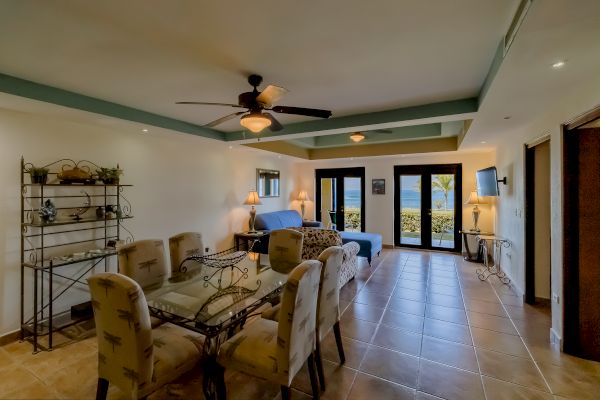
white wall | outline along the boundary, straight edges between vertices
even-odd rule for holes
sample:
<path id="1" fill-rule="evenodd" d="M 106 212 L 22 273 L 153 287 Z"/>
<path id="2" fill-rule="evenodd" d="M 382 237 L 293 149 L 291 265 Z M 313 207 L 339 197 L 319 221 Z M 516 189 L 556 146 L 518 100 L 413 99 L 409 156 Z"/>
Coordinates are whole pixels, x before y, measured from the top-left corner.
<path id="1" fill-rule="evenodd" d="M 247 230 L 248 207 L 242 205 L 248 191 L 254 189 L 256 184 L 256 167 L 281 170 L 281 197 L 263 199 L 263 206 L 257 206 L 259 213 L 288 208 L 293 190 L 292 159 L 238 146 L 230 150 L 228 144 L 190 135 L 152 132 L 142 136 L 139 127 L 113 129 L 63 119 L 0 109 L 0 185 L 2 192 L 0 201 L 0 335 L 17 329 L 19 325 L 20 201 L 20 156 L 37 165 L 42 165 L 61 158 L 86 159 L 104 166 L 113 166 L 118 163 L 124 171 L 122 182 L 135 185 L 126 191 L 132 204 L 135 218 L 125 223 L 137 239 L 160 238 L 166 242 L 171 235 L 185 231 L 198 231 L 203 234 L 206 247 L 221 249 L 233 246 L 232 232 Z"/>
<path id="2" fill-rule="evenodd" d="M 443 153 L 426 155 L 384 157 L 367 159 L 318 161 L 300 162 L 295 165 L 295 187 L 304 189 L 311 193 L 311 202 L 307 203 L 306 210 L 307 216 L 315 217 L 315 196 L 316 190 L 314 186 L 315 169 L 324 168 L 365 167 L 366 214 L 366 231 L 383 234 L 383 244 L 394 245 L 394 185 L 393 166 L 399 165 L 439 164 L 450 163 L 462 163 L 463 183 L 463 201 L 467 199 L 470 192 L 476 188 L 475 179 L 475 170 L 494 165 L 494 153 Z M 481 210 L 479 225 L 482 230 L 494 230 L 494 204 L 479 206 Z M 375 178 L 385 178 L 386 190 L 385 195 L 371 195 L 371 180 Z M 472 224 L 471 211 L 473 206 L 463 206 L 463 227 L 470 228 Z"/>
<path id="3" fill-rule="evenodd" d="M 497 234 L 512 239 L 511 258 L 505 258 L 503 266 L 510 275 L 514 284 L 521 293 L 524 286 L 524 219 L 515 215 L 515 211 L 524 210 L 523 145 L 545 135 L 550 135 L 551 238 L 551 293 L 558 295 L 558 302 L 552 300 L 552 328 L 555 339 L 561 339 L 563 313 L 562 306 L 563 290 L 562 269 L 563 257 L 562 246 L 563 234 L 562 191 L 562 137 L 561 124 L 591 109 L 600 104 L 600 78 L 593 81 L 585 82 L 585 85 L 574 86 L 570 91 L 561 92 L 556 98 L 552 107 L 546 108 L 545 112 L 532 118 L 531 122 L 516 129 L 505 132 L 505 138 L 496 150 L 496 164 L 500 174 L 509 175 L 509 186 L 501 195 L 497 204 Z"/>

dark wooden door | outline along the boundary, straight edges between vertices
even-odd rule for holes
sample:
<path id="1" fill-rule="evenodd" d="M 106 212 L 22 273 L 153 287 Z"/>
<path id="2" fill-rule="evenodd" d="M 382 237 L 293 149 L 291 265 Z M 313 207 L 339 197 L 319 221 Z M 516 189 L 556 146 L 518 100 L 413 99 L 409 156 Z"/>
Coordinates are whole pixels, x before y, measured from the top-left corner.
<path id="1" fill-rule="evenodd" d="M 600 236 L 600 128 L 591 129 L 577 129 L 565 133 L 564 166 L 565 179 L 564 184 L 565 229 L 564 256 L 564 289 L 565 309 L 564 324 L 565 328 L 564 351 L 586 358 L 600 361 L 600 275 L 600 254 L 598 247 Z"/>

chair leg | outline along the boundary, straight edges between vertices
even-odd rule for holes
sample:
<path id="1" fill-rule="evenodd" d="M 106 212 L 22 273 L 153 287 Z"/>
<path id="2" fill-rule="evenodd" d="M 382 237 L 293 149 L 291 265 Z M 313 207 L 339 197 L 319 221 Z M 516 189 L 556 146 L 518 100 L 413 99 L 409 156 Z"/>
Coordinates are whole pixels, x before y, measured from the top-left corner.
<path id="1" fill-rule="evenodd" d="M 325 378 L 324 373 L 322 358 L 320 346 L 320 342 L 318 341 L 317 340 L 315 354 L 315 359 L 317 370 L 319 380 L 322 392 L 326 390 Z"/>
<path id="2" fill-rule="evenodd" d="M 344 352 L 343 345 L 340 328 L 339 321 L 338 321 L 334 324 L 333 328 L 337 346 L 340 360 L 341 364 L 345 364 L 345 356 Z"/>
<path id="3" fill-rule="evenodd" d="M 314 353 L 311 353 L 308 358 L 308 366 L 310 378 L 313 397 L 313 400 L 319 400 L 320 397 L 319 392 L 319 388 L 317 375 L 315 369 L 315 364 Z"/>
<path id="4" fill-rule="evenodd" d="M 282 400 L 290 400 L 291 398 L 291 391 L 290 387 L 282 385 L 281 386 L 281 394 Z"/>
<path id="5" fill-rule="evenodd" d="M 219 400 L 226 400 L 226 394 L 225 375 L 224 377 L 225 370 L 226 369 L 221 366 L 222 365 L 216 364 L 216 373 L 215 371 L 216 377 L 216 398 Z"/>
<path id="6" fill-rule="evenodd" d="M 109 381 L 105 379 L 99 377 L 97 387 L 96 400 L 105 400 L 107 397 L 107 393 L 109 385 Z"/>

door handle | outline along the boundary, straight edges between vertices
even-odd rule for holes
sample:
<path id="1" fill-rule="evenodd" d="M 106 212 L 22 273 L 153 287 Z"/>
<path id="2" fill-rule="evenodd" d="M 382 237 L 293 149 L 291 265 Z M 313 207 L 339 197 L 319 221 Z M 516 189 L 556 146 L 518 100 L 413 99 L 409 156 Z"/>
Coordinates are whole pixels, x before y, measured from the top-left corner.
<path id="1" fill-rule="evenodd" d="M 432 216 L 432 211 L 433 210 L 429 209 L 428 214 L 430 216 Z"/>

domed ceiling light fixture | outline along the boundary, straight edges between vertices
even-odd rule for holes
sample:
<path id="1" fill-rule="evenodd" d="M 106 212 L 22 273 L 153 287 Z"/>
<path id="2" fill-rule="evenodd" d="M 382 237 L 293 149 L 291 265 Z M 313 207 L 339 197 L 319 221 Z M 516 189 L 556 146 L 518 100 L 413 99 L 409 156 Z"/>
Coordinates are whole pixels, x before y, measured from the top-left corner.
<path id="1" fill-rule="evenodd" d="M 240 120 L 240 124 L 249 130 L 254 133 L 259 133 L 264 129 L 270 126 L 272 122 L 270 119 L 260 112 L 252 112 L 244 116 Z"/>
<path id="2" fill-rule="evenodd" d="M 352 134 L 351 133 L 350 138 L 351 140 L 356 143 L 360 142 L 365 139 L 365 135 L 359 132 L 357 132 Z"/>

